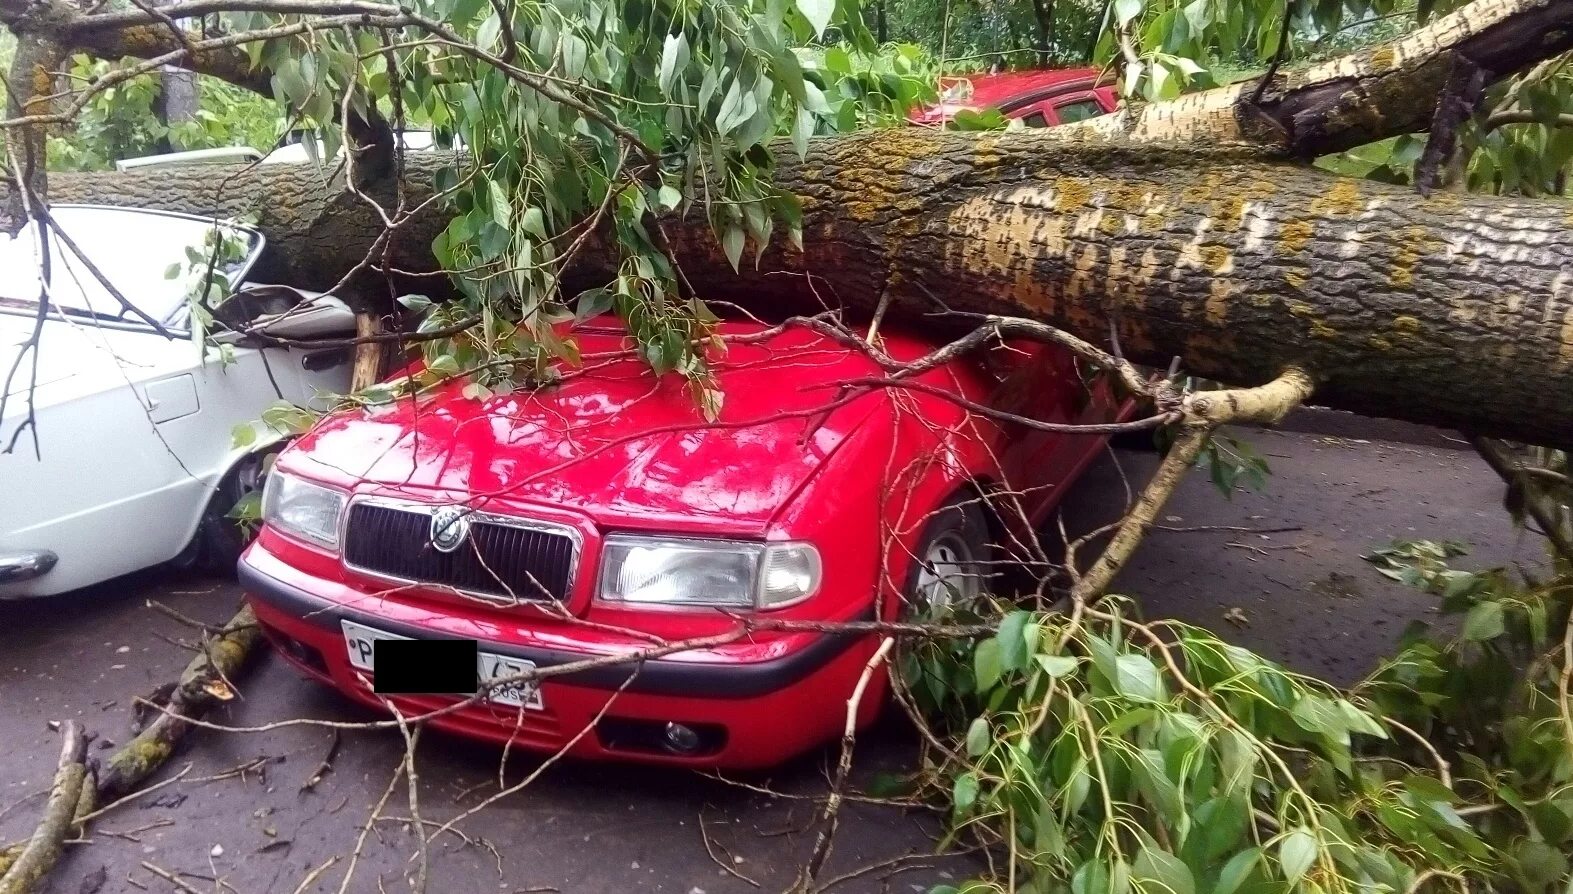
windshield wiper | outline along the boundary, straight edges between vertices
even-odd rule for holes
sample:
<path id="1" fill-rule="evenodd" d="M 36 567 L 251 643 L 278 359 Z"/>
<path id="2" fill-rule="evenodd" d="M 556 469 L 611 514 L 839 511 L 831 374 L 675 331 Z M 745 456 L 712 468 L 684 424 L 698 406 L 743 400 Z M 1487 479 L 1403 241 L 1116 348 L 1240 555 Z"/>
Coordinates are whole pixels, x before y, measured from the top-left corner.
<path id="1" fill-rule="evenodd" d="M 97 311 L 92 309 L 55 305 L 51 305 L 50 310 L 68 315 L 108 322 L 123 322 L 123 315 Z"/>

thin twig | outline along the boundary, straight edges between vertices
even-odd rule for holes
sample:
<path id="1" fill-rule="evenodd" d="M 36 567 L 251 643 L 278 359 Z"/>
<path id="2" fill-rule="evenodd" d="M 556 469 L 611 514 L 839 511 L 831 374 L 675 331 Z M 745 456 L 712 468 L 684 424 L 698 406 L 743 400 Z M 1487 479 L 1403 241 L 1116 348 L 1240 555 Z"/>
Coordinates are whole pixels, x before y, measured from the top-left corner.
<path id="1" fill-rule="evenodd" d="M 840 754 L 835 780 L 821 816 L 821 828 L 811 855 L 801 872 L 792 891 L 805 894 L 813 890 L 819 873 L 830 853 L 839 819 L 839 815 L 848 776 L 850 772 L 856 736 L 856 722 L 865 690 L 876 669 L 883 664 L 895 643 L 895 638 L 886 636 L 867 662 L 848 700 Z"/>
<path id="2" fill-rule="evenodd" d="M 166 881 L 187 894 L 205 894 L 201 890 L 194 887 L 185 882 L 175 874 L 148 861 L 144 860 L 139 863 L 143 868 Z"/>

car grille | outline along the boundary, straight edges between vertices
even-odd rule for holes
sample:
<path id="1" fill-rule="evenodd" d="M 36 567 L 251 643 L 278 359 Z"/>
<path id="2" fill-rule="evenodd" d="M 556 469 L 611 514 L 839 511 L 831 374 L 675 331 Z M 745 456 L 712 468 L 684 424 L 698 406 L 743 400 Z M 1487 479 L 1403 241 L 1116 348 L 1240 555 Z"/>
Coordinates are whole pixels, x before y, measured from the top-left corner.
<path id="1" fill-rule="evenodd" d="M 467 539 L 451 552 L 442 552 L 432 546 L 430 536 L 433 507 L 414 505 L 406 507 L 363 502 L 350 505 L 342 557 L 349 568 L 401 581 L 440 585 L 472 594 L 508 601 L 565 600 L 571 586 L 578 540 L 566 529 L 535 522 L 480 513 L 470 514 Z"/>

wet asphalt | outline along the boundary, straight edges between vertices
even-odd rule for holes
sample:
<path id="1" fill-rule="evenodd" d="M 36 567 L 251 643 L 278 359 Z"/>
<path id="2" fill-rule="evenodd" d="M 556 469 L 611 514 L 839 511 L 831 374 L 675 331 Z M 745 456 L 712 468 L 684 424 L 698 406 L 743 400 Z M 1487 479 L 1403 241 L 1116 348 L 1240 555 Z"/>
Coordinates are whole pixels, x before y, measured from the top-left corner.
<path id="1" fill-rule="evenodd" d="M 1275 471 L 1264 492 L 1221 497 L 1201 475 L 1187 479 L 1160 519 L 1171 531 L 1155 531 L 1120 580 L 1120 589 L 1139 597 L 1145 613 L 1203 624 L 1299 670 L 1350 683 L 1386 655 L 1410 621 L 1432 617 L 1433 600 L 1390 583 L 1358 557 L 1394 538 L 1454 538 L 1472 544 L 1471 564 L 1540 563 L 1540 544 L 1511 528 L 1500 504 L 1502 487 L 1476 457 L 1440 432 L 1399 442 L 1360 438 L 1358 425 L 1344 436 L 1301 432 L 1249 432 L 1248 437 Z M 835 756 L 829 749 L 736 785 L 688 772 L 568 762 L 549 767 L 531 787 L 472 817 L 430 846 L 430 892 L 740 892 L 785 890 L 813 845 L 815 808 Z M 402 756 L 398 733 L 346 733 L 320 783 L 303 790 L 331 746 L 332 735 L 320 728 L 292 726 L 251 733 L 197 732 L 157 778 L 183 777 L 97 821 L 88 842 L 72 844 L 47 889 L 58 893 L 180 890 L 142 864 L 177 874 L 195 891 L 242 892 L 338 891 L 357 834 Z M 193 617 L 218 622 L 232 614 L 240 594 L 233 583 L 149 571 L 58 600 L 0 604 L 0 843 L 30 833 L 60 749 L 48 721 L 75 718 L 97 733 L 96 749 L 128 738 L 131 700 L 178 675 L 192 631 L 146 605 L 151 598 Z M 919 892 L 975 869 L 965 857 L 929 858 L 940 824 L 924 812 L 861 802 L 848 804 L 822 882 L 884 861 L 903 861 L 836 884 L 835 891 Z M 499 750 L 436 734 L 423 738 L 418 766 L 420 811 L 426 818 L 444 821 L 497 789 L 538 769 L 539 760 L 515 754 L 499 767 Z M 264 655 L 241 682 L 243 696 L 212 718 L 231 725 L 263 725 L 290 718 L 370 719 L 373 715 L 298 677 L 273 655 Z M 1150 453 L 1117 451 L 1090 471 L 1066 498 L 1067 526 L 1074 532 L 1113 519 L 1125 504 L 1122 476 L 1140 482 L 1156 462 Z M 409 824 L 395 819 L 376 824 L 366 841 L 349 892 L 406 891 L 416 837 Z M 860 740 L 855 777 L 863 785 L 902 767 L 916 750 L 911 732 L 888 722 Z M 1186 529 L 1219 525 L 1298 529 L 1268 534 Z M 400 787 L 386 814 L 409 816 L 406 790 Z M 337 862 L 301 888 L 313 871 L 337 856 Z"/>

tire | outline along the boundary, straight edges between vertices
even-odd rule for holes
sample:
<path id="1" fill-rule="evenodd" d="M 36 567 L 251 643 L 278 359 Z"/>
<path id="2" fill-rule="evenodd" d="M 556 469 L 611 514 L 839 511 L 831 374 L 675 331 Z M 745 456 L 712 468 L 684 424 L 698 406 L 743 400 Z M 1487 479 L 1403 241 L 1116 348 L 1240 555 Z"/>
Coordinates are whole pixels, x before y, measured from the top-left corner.
<path id="1" fill-rule="evenodd" d="M 903 602 L 900 619 L 909 622 L 926 622 L 939 620 L 953 613 L 976 609 L 987 591 L 994 552 L 993 533 L 980 497 L 975 491 L 968 489 L 953 496 L 934 513 L 925 526 L 910 567 L 902 594 Z M 971 556 L 953 564 L 958 566 L 964 591 L 945 605 L 936 606 L 925 591 L 925 582 L 936 570 L 934 559 L 942 557 L 946 543 L 962 548 Z M 887 697 L 881 711 L 882 723 L 910 730 L 911 718 L 892 695 Z M 934 647 L 939 641 L 908 641 L 898 643 L 898 649 Z M 893 657 L 891 667 L 893 675 L 897 666 Z"/>
<path id="2" fill-rule="evenodd" d="M 904 593 L 904 617 L 911 619 L 930 619 L 974 607 L 987 592 L 993 554 L 992 533 L 986 514 L 977 495 L 969 491 L 954 497 L 940 508 L 926 525 L 909 572 Z"/>
<path id="3" fill-rule="evenodd" d="M 267 473 L 283 445 L 275 445 L 244 457 L 225 475 L 205 509 L 193 539 L 174 562 L 178 567 L 206 574 L 231 575 L 242 552 L 254 537 L 255 532 L 229 516 L 230 511 L 249 494 L 260 493 Z"/>

